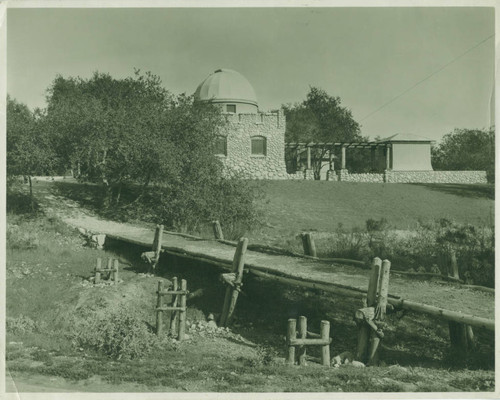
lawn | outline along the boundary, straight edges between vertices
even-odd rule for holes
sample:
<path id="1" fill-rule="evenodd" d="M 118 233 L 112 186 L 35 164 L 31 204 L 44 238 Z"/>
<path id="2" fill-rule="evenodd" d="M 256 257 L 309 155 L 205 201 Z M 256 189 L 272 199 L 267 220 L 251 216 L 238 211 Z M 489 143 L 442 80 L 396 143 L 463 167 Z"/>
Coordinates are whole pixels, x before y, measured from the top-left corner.
<path id="1" fill-rule="evenodd" d="M 494 221 L 494 185 L 414 184 L 333 183 L 326 181 L 267 181 L 257 183 L 264 189 L 265 197 L 263 204 L 266 222 L 275 228 L 277 233 L 288 231 L 299 232 L 303 230 L 310 230 L 322 232 L 331 232 L 340 224 L 349 229 L 357 227 L 364 228 L 366 220 L 386 218 L 393 229 L 414 229 L 418 222 L 446 218 L 458 222 L 491 227 Z"/>

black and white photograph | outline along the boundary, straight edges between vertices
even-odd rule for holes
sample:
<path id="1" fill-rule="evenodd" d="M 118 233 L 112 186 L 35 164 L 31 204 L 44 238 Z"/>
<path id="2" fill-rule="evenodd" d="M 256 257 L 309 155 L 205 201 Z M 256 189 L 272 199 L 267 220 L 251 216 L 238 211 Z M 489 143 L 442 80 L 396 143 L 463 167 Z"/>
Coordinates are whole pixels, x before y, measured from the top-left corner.
<path id="1" fill-rule="evenodd" d="M 266 398 L 344 398 L 356 393 L 361 398 L 498 398 L 500 392 L 495 385 L 495 108 L 496 42 L 495 1 L 304 1 L 148 1 L 0 1 L 1 182 L 1 290 L 4 308 L 0 313 L 2 393 L 6 399 L 99 399 Z"/>

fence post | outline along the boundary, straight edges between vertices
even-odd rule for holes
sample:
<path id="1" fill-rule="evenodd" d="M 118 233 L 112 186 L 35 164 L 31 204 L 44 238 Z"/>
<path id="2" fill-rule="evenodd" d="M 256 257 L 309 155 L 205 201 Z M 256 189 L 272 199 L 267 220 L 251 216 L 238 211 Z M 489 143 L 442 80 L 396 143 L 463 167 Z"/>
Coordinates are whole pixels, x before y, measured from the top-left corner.
<path id="1" fill-rule="evenodd" d="M 220 323 L 221 326 L 227 326 L 230 324 L 235 308 L 243 278 L 243 272 L 245 255 L 248 243 L 248 238 L 240 238 L 233 260 L 233 271 L 235 274 L 234 284 L 227 287 Z"/>
<path id="2" fill-rule="evenodd" d="M 391 264 L 389 260 L 383 260 L 382 265 L 380 279 L 380 290 L 378 299 L 377 304 L 375 310 L 375 315 L 374 319 L 377 321 L 384 321 L 386 313 L 389 283 L 390 271 Z M 376 355 L 379 345 L 381 339 L 380 338 L 375 331 L 372 330 L 370 334 L 370 347 L 368 357 L 367 364 L 371 364 L 375 363 L 376 359 Z"/>
<path id="3" fill-rule="evenodd" d="M 179 330 L 178 339 L 179 341 L 184 340 L 185 335 L 186 317 L 186 303 L 187 293 L 186 295 L 187 288 L 187 284 L 186 280 L 182 279 L 181 282 L 181 290 L 185 292 L 184 293 L 180 295 L 180 306 L 182 309 L 179 313 Z"/>
<path id="4" fill-rule="evenodd" d="M 116 259 L 114 261 L 114 270 L 112 274 L 113 278 L 113 281 L 116 283 L 118 283 L 118 277 L 119 265 L 119 261 L 120 260 Z"/>
<path id="5" fill-rule="evenodd" d="M 291 340 L 296 338 L 297 334 L 296 330 L 297 320 L 295 319 L 289 319 L 288 322 L 287 336 L 288 352 L 287 363 L 293 365 L 295 362 L 295 346 L 290 345 Z"/>
<path id="6" fill-rule="evenodd" d="M 372 262 L 372 266 L 369 281 L 367 293 L 367 307 L 371 307 L 375 306 L 379 281 L 380 271 L 382 265 L 382 261 L 379 257 L 375 257 Z M 370 334 L 370 328 L 364 323 L 362 323 L 359 329 L 358 338 L 357 354 L 356 357 L 359 361 L 365 362 L 365 359 L 368 346 L 368 342 Z"/>
<path id="7" fill-rule="evenodd" d="M 112 270 L 113 264 L 113 260 L 112 258 L 108 258 L 107 261 L 107 266 L 106 268 L 108 271 L 105 272 L 105 275 L 108 280 L 111 278 L 112 274 L 112 272 L 110 270 Z"/>
<path id="8" fill-rule="evenodd" d="M 307 337 L 307 318 L 304 316 L 300 316 L 299 319 L 298 336 L 302 339 L 306 339 Z M 306 347 L 305 345 L 301 345 L 300 347 L 299 345 L 299 365 L 306 365 Z"/>
<path id="9" fill-rule="evenodd" d="M 454 249 L 450 249 L 450 263 L 451 271 L 450 271 L 453 278 L 459 279 L 460 278 L 459 273 L 456 255 Z"/>
<path id="10" fill-rule="evenodd" d="M 313 257 L 317 257 L 316 247 L 314 241 L 313 237 L 311 233 L 302 233 L 301 235 L 303 246 L 305 256 L 306 255 L 312 256 Z"/>
<path id="11" fill-rule="evenodd" d="M 97 260 L 95 270 L 95 277 L 94 282 L 95 284 L 100 283 L 101 277 L 101 271 L 100 273 L 102 262 L 101 258 L 97 258 Z"/>
<path id="12" fill-rule="evenodd" d="M 329 341 L 330 331 L 330 322 L 328 321 L 323 321 L 325 320 L 321 321 L 320 332 L 321 339 L 328 341 Z M 321 355 L 322 365 L 330 367 L 330 346 L 331 345 L 327 344 L 322 346 L 322 353 Z"/>
<path id="13" fill-rule="evenodd" d="M 162 239 L 164 226 L 162 225 L 157 225 L 155 231 L 155 235 L 152 248 L 155 254 L 154 261 L 151 267 L 154 270 L 158 264 L 162 246 Z"/>
<path id="14" fill-rule="evenodd" d="M 178 333 L 177 329 L 178 323 L 177 325 L 178 317 L 178 311 L 174 310 L 171 313 L 170 330 L 172 336 L 176 335 Z M 172 290 L 177 292 L 178 288 L 178 281 L 177 277 L 173 277 L 172 280 Z M 172 299 L 171 304 L 172 307 L 177 307 L 178 301 L 178 295 L 172 295 Z"/>
<path id="15" fill-rule="evenodd" d="M 162 307 L 163 303 L 163 298 L 161 293 L 163 289 L 163 281 L 159 281 L 158 283 L 157 300 L 156 321 L 156 333 L 159 337 L 162 333 L 163 327 L 163 311 L 157 309 Z"/>
<path id="16" fill-rule="evenodd" d="M 214 220 L 216 221 L 213 221 L 213 230 L 215 239 L 222 239 L 223 241 L 224 237 L 223 232 L 219 221 L 218 220 Z"/>

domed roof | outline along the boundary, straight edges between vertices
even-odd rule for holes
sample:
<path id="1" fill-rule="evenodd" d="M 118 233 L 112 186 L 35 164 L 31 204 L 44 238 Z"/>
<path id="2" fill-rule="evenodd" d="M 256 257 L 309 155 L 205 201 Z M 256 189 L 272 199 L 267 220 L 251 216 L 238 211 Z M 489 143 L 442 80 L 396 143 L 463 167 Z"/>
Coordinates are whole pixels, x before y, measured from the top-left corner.
<path id="1" fill-rule="evenodd" d="M 198 87 L 195 93 L 196 100 L 211 101 L 218 103 L 225 102 L 234 102 L 251 104 L 257 106 L 257 100 L 254 89 L 245 77 L 236 71 L 228 69 L 218 69 L 204 80 Z"/>

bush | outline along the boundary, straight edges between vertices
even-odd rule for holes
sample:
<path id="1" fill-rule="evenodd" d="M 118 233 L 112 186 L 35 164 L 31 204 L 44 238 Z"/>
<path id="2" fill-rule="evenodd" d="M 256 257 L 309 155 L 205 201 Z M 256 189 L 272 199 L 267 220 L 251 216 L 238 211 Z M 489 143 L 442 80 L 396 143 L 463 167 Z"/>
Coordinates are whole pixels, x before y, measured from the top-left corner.
<path id="1" fill-rule="evenodd" d="M 21 335 L 29 333 L 38 332 L 42 330 L 39 324 L 30 318 L 21 314 L 18 318 L 7 317 L 6 322 L 6 330 L 12 333 Z"/>
<path id="2" fill-rule="evenodd" d="M 7 247 L 11 249 L 23 250 L 32 249 L 36 249 L 40 244 L 37 234 L 31 231 L 24 231 L 17 225 L 7 224 Z"/>
<path id="3" fill-rule="evenodd" d="M 431 223 L 420 223 L 416 230 L 405 235 L 399 235 L 388 230 L 386 221 L 367 220 L 366 231 L 354 230 L 347 232 L 340 225 L 333 240 L 332 256 L 337 257 L 369 261 L 375 257 L 386 258 L 391 261 L 394 269 L 448 274 L 450 259 L 450 250 L 454 251 L 456 255 L 460 278 L 468 283 L 494 287 L 494 234 L 493 229 L 480 229 L 471 225 L 461 225 L 445 219 L 441 219 Z"/>
<path id="4" fill-rule="evenodd" d="M 79 347 L 84 347 L 98 351 L 110 357 L 130 359 L 143 357 L 151 351 L 157 342 L 157 336 L 151 332 L 144 320 L 137 312 L 132 311 L 123 304 L 114 308 L 109 308 L 94 310 L 87 310 L 84 314 L 83 318 L 75 318 L 74 328 L 70 335 L 75 344 Z"/>

